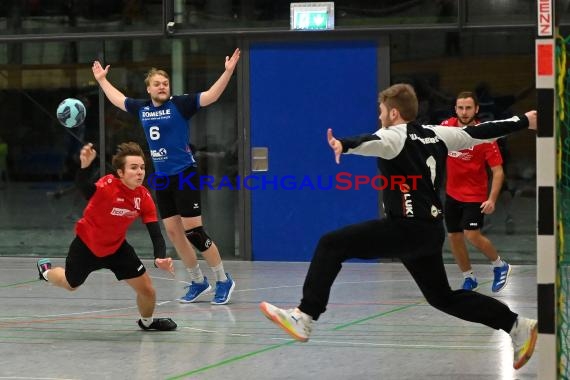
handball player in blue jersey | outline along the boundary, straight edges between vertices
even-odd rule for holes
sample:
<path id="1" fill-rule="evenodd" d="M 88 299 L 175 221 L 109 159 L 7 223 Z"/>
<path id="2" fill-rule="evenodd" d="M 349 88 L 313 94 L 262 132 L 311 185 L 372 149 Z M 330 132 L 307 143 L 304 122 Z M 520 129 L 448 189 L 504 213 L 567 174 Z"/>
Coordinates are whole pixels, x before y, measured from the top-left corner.
<path id="1" fill-rule="evenodd" d="M 106 96 L 113 105 L 138 117 L 141 122 L 150 150 L 156 173 L 168 177 L 168 186 L 164 189 L 156 189 L 157 205 L 168 236 L 185 265 L 191 280 L 187 293 L 178 300 L 182 303 L 196 302 L 201 296 L 210 292 L 211 286 L 199 267 L 194 247 L 201 253 L 215 275 L 216 285 L 212 304 L 221 305 L 227 304 L 235 287 L 235 282 L 225 270 L 217 247 L 204 228 L 201 215 L 200 188 L 196 162 L 190 148 L 189 137 L 189 120 L 199 109 L 217 101 L 229 83 L 240 56 L 240 52 L 237 48 L 231 57 L 225 58 L 225 70 L 219 78 L 207 91 L 176 96 L 170 94 L 170 79 L 165 71 L 153 68 L 148 72 L 145 81 L 150 99 L 143 100 L 128 98 L 111 84 L 107 79 L 110 66 L 103 67 L 97 60 L 92 65 L 93 74 Z"/>

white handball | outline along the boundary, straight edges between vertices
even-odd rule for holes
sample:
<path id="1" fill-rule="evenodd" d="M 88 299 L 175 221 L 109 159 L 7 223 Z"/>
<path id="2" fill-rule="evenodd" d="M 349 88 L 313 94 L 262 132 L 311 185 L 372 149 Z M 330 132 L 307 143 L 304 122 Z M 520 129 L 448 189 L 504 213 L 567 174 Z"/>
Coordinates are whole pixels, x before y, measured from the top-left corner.
<path id="1" fill-rule="evenodd" d="M 60 103 L 57 108 L 57 118 L 60 123 L 64 126 L 68 128 L 73 128 L 77 127 L 83 123 L 85 119 L 86 115 L 86 109 L 84 105 L 80 100 L 73 98 L 67 98 Z"/>

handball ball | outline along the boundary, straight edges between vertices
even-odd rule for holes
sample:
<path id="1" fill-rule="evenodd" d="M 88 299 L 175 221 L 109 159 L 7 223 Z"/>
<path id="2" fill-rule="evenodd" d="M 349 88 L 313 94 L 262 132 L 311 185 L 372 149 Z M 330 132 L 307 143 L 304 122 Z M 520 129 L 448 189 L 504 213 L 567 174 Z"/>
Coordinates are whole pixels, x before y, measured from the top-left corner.
<path id="1" fill-rule="evenodd" d="M 80 125 L 84 122 L 86 115 L 86 109 L 84 105 L 80 100 L 73 98 L 67 98 L 60 103 L 57 108 L 57 118 L 60 123 L 64 126 L 68 128 L 74 128 Z"/>

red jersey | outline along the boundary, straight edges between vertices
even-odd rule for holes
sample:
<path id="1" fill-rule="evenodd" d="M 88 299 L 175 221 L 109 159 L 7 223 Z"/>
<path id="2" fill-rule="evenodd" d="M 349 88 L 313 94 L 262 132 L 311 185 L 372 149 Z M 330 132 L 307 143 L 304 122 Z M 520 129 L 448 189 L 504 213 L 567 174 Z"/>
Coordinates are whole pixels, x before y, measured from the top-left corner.
<path id="1" fill-rule="evenodd" d="M 143 185 L 131 191 L 120 179 L 112 175 L 106 175 L 96 182 L 96 191 L 90 199 L 84 211 L 83 216 L 76 224 L 75 232 L 96 256 L 103 257 L 114 254 L 126 238 L 127 229 L 140 216 L 144 224 L 158 221 L 155 204 L 148 190 Z"/>
<path id="2" fill-rule="evenodd" d="M 477 145 L 465 150 L 448 152 L 447 163 L 447 172 L 446 193 L 453 198 L 462 202 L 485 202 L 488 198 L 488 178 L 486 165 L 492 167 L 502 165 L 503 161 L 498 146 L 496 142 Z M 457 118 L 453 117 L 442 122 L 442 126 L 459 127 Z"/>

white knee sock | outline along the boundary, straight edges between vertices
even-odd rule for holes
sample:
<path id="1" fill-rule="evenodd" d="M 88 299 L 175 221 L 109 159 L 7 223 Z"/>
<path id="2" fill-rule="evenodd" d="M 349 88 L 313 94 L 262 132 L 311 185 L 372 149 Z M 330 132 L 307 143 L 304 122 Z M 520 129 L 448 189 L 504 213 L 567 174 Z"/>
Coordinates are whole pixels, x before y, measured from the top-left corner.
<path id="1" fill-rule="evenodd" d="M 193 268 L 186 268 L 186 269 L 190 276 L 191 281 L 198 283 L 203 283 L 204 281 L 204 277 L 202 272 L 198 264 Z"/>
<path id="2" fill-rule="evenodd" d="M 462 273 L 464 278 L 470 278 L 475 279 L 474 273 L 473 270 L 469 269 L 471 270 L 466 271 Z"/>
<path id="3" fill-rule="evenodd" d="M 495 267 L 501 267 L 505 264 L 504 263 L 501 258 L 500 256 L 496 259 L 498 260 L 492 261 L 492 266 Z"/>
<path id="4" fill-rule="evenodd" d="M 220 264 L 214 267 L 211 267 L 212 271 L 213 271 L 216 278 L 216 281 L 221 281 L 223 282 L 227 280 L 227 277 L 224 270 L 223 263 L 220 263 Z"/>

